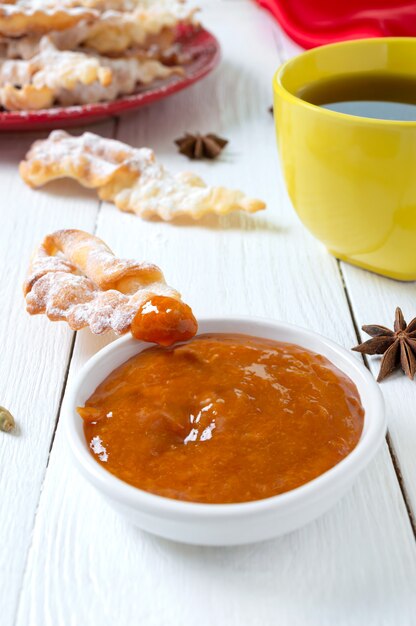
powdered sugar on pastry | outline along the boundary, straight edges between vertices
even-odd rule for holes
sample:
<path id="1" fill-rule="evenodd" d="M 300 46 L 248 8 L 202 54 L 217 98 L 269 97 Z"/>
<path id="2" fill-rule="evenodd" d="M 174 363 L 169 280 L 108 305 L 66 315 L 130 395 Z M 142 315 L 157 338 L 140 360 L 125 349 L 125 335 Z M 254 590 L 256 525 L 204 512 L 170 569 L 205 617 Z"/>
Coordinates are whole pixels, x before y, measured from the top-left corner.
<path id="1" fill-rule="evenodd" d="M 115 100 L 118 96 L 131 94 L 136 90 L 138 85 L 146 85 L 158 80 L 166 79 L 174 75 L 181 75 L 184 71 L 179 67 L 167 67 L 156 60 L 148 59 L 143 60 L 135 58 L 112 59 L 99 56 L 97 58 L 111 73 L 112 79 L 110 84 L 104 85 L 97 81 L 87 86 L 80 84 L 76 85 L 70 89 L 62 89 L 57 95 L 58 102 L 65 106 L 77 104 L 88 104 Z"/>
<path id="2" fill-rule="evenodd" d="M 192 22 L 195 11 L 188 8 L 177 2 L 169 4 L 167 8 L 164 3 L 157 2 L 147 8 L 138 8 L 130 12 L 111 11 L 104 11 L 101 15 L 99 21 L 93 23 L 85 29 L 85 34 L 82 44 L 87 47 L 96 50 L 101 54 L 118 54 L 130 48 L 147 48 L 151 45 L 156 45 L 161 49 L 165 49 L 172 45 L 176 37 L 176 29 L 179 25 Z"/>
<path id="3" fill-rule="evenodd" d="M 29 25 L 20 32 L 19 39 L 3 41 L 6 57 L 11 58 L 29 58 L 36 53 L 40 35 L 48 33 L 58 49 L 74 49 L 79 46 L 104 54 L 115 56 L 131 48 L 145 50 L 149 49 L 163 51 L 171 47 L 177 36 L 177 30 L 180 25 L 191 24 L 196 25 L 194 18 L 196 10 L 188 8 L 178 1 L 164 2 L 159 0 L 154 2 L 133 2 L 129 3 L 107 2 L 94 3 L 101 12 L 90 11 L 79 3 L 72 5 L 65 3 L 54 3 L 52 8 L 50 2 L 38 3 L 45 25 L 43 29 L 33 27 L 33 16 L 29 19 L 34 10 L 28 7 L 21 8 Z M 59 12 L 59 7 L 70 14 L 83 16 L 62 28 L 55 28 L 52 16 Z M 10 35 L 6 29 L 1 30 L 1 13 L 0 15 L 0 34 Z M 19 11 L 18 6 L 13 5 L 12 11 Z M 49 15 L 49 21 L 45 20 Z"/>
<path id="4" fill-rule="evenodd" d="M 80 52 L 64 51 L 58 50 L 44 37 L 38 54 L 28 61 L 22 60 L 6 60 L 0 63 L 0 86 L 10 85 L 21 86 L 31 83 L 36 87 L 48 87 L 56 91 L 62 88 L 71 89 L 78 83 L 89 85 L 97 81 L 104 86 L 111 83 L 112 73 L 110 68 L 102 66 L 98 58 L 88 56 Z"/>
<path id="5" fill-rule="evenodd" d="M 167 285 L 160 269 L 152 264 L 117 258 L 102 240 L 85 232 L 77 230 L 62 230 L 47 236 L 33 257 L 24 286 L 27 308 L 30 314 L 44 313 L 53 321 L 66 320 L 72 329 L 78 330 L 87 326 L 97 335 L 112 330 L 121 335 L 130 329 L 136 338 L 169 345 L 175 341 L 187 339 L 195 334 L 197 326 L 191 311 L 181 300 L 178 292 Z M 149 304 L 152 312 L 149 320 Z"/>
<path id="6" fill-rule="evenodd" d="M 134 93 L 138 87 L 184 73 L 180 65 L 188 62 L 192 56 L 183 53 L 178 38 L 181 27 L 191 25 L 196 27 L 195 9 L 190 9 L 180 0 L 10 0 L 0 4 L 0 106 L 7 110 L 36 110 L 58 106 L 84 105 L 112 101 L 120 97 Z"/>
<path id="7" fill-rule="evenodd" d="M 40 53 L 29 60 L 6 60 L 0 63 L 0 102 L 5 109 L 12 110 L 30 110 L 48 108 L 55 102 L 59 102 L 61 94 L 83 86 L 87 89 L 93 85 L 98 85 L 104 93 L 112 80 L 112 72 L 109 67 L 102 65 L 100 59 L 77 52 L 56 50 L 45 37 Z"/>
<path id="8" fill-rule="evenodd" d="M 12 111 L 41 110 L 50 108 L 53 104 L 55 99 L 55 95 L 53 91 L 47 87 L 36 87 L 31 84 L 18 88 L 10 84 L 0 87 L 0 104 L 4 109 Z"/>
<path id="9" fill-rule="evenodd" d="M 99 12 L 83 8 L 37 8 L 16 4 L 2 4 L 0 7 L 0 34 L 10 37 L 19 37 L 30 34 L 41 34 L 53 31 L 58 31 L 70 28 L 82 21 L 91 21 L 99 19 Z"/>
<path id="10" fill-rule="evenodd" d="M 71 8 L 78 7 L 90 9 L 95 9 L 101 11 L 107 10 L 130 11 L 137 8 L 150 8 L 156 6 L 162 6 L 167 9 L 175 5 L 183 4 L 185 0 L 13 0 L 10 4 L 40 9 L 63 8 Z"/>
<path id="11" fill-rule="evenodd" d="M 103 65 L 99 59 L 84 54 L 80 52 L 66 51 L 57 51 L 53 46 L 49 45 L 43 48 L 37 58 L 39 59 L 42 65 L 41 69 L 33 76 L 33 84 L 36 86 L 47 86 L 57 91 L 62 88 L 67 89 L 72 89 L 80 84 L 88 86 L 94 83 L 98 83 L 104 87 L 109 85 L 112 80 L 112 74 L 111 69 Z"/>
<path id="12" fill-rule="evenodd" d="M 81 8 L 101 11 L 112 10 L 123 12 L 131 11 L 136 9 L 149 10 L 164 10 L 174 12 L 180 10 L 185 3 L 185 0 L 15 0 L 9 3 L 22 7 L 29 7 L 33 9 Z"/>
<path id="13" fill-rule="evenodd" d="M 37 70 L 39 66 L 36 63 L 18 60 L 5 60 L 0 62 L 0 86 L 4 86 L 8 84 L 16 86 L 22 86 L 30 83 L 33 75 Z"/>
<path id="14" fill-rule="evenodd" d="M 3 61 L 7 59 L 20 59 L 27 60 L 38 54 L 41 40 L 41 36 L 35 35 L 31 35 L 15 38 L 9 38 L 0 35 L 0 57 Z M 68 31 L 64 32 L 73 32 L 73 28 Z"/>
<path id="15" fill-rule="evenodd" d="M 186 172 L 174 175 L 157 162 L 153 151 L 147 148 L 136 149 L 121 142 L 108 139 L 89 133 L 74 137 L 63 131 L 53 131 L 48 139 L 34 143 L 25 160 L 20 165 L 20 174 L 25 182 L 34 187 L 39 187 L 51 180 L 63 177 L 73 178 L 84 186 L 97 189 L 99 197 L 105 200 L 113 201 L 120 210 L 135 213 L 144 218 L 157 216 L 165 220 L 171 220 L 178 216 L 185 215 L 198 219 L 207 213 L 225 214 L 235 210 L 243 210 L 251 213 L 264 209 L 265 205 L 262 201 L 248 198 L 243 192 L 222 187 L 210 187 L 200 178 L 191 172 Z"/>
<path id="16" fill-rule="evenodd" d="M 157 79 L 163 79 L 182 72 L 181 68 L 163 66 L 159 61 L 148 59 L 142 60 L 138 58 L 114 59 L 76 52 L 56 50 L 48 38 L 43 37 L 40 52 L 29 60 L 6 60 L 0 63 L 0 100 L 6 109 L 37 109 L 57 103 L 65 105 L 85 104 L 113 100 L 119 96 L 132 93 L 139 84 L 147 84 Z M 29 85 L 32 87 L 19 94 L 24 85 Z"/>

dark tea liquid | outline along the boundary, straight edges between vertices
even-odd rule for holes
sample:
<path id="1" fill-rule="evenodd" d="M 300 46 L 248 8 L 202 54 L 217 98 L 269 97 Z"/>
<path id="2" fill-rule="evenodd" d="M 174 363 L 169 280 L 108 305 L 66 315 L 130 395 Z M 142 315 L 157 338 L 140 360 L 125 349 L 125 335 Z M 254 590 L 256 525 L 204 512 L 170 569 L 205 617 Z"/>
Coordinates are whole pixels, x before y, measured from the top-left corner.
<path id="1" fill-rule="evenodd" d="M 400 77 L 390 74 L 361 73 L 335 77 L 310 84 L 298 91 L 297 95 L 304 100 L 331 110 L 352 115 L 379 119 L 407 121 L 416 121 L 416 77 Z"/>

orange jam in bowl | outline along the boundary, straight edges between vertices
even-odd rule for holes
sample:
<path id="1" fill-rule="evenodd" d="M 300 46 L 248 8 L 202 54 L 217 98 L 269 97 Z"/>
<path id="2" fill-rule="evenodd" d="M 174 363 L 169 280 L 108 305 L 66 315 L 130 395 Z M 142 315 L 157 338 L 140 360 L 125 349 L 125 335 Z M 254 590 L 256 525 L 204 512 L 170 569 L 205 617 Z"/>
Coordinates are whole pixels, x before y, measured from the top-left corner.
<path id="1" fill-rule="evenodd" d="M 205 334 L 196 337 L 188 343 L 165 348 L 152 347 L 137 354 L 112 372 L 98 387 L 78 412 L 83 419 L 85 439 L 95 460 L 123 481 L 148 492 L 179 500 L 207 503 L 234 503 L 258 500 L 289 491 L 317 477 L 338 463 L 351 452 L 358 443 L 363 428 L 364 412 L 357 389 L 353 382 L 326 358 L 296 345 L 244 335 L 230 334 Z"/>

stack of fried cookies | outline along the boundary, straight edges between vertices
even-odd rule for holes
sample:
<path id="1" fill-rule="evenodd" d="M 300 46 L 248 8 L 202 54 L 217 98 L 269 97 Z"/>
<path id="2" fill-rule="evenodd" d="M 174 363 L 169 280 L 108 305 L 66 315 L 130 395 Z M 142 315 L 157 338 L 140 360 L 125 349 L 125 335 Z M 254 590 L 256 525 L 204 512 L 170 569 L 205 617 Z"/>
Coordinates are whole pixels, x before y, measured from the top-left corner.
<path id="1" fill-rule="evenodd" d="M 139 87 L 183 72 L 182 66 L 189 60 L 182 54 L 178 38 L 183 29 L 198 28 L 194 9 L 189 8 L 180 0 L 10 0 L 0 3 L 0 107 L 6 110 L 36 110 L 59 106 L 79 105 L 111 101 L 121 96 L 134 93 Z"/>

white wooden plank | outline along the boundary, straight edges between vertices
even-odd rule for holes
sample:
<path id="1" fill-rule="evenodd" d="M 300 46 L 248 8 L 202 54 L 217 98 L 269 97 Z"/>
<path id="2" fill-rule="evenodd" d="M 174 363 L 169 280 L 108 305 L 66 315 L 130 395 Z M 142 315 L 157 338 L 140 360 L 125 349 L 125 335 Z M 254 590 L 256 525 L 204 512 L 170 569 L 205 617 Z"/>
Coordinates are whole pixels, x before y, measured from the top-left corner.
<path id="1" fill-rule="evenodd" d="M 342 268 L 357 323 L 360 328 L 364 324 L 380 324 L 393 329 L 395 307 L 400 306 L 404 312 L 405 318 L 409 321 L 416 316 L 416 284 L 396 281 L 384 278 L 342 262 Z M 408 495 L 410 505 L 416 519 L 416 457 L 415 453 L 416 445 L 416 384 L 405 377 L 401 372 L 397 372 L 383 382 L 381 386 L 387 407 L 388 425 L 392 446 L 399 465 L 403 480 L 404 487 Z M 368 357 L 368 364 L 376 377 L 380 366 L 380 357 Z M 362 340 L 370 338 L 362 332 Z"/>
<path id="2" fill-rule="evenodd" d="M 226 624 L 233 626 L 306 626 L 355 626 L 362 623 L 371 626 L 412 626 L 415 607 L 413 581 L 416 574 L 411 539 L 403 541 L 410 534 L 395 479 L 385 468 L 389 461 L 387 453 L 383 452 L 368 472 L 332 512 L 302 530 L 277 540 L 239 548 L 213 549 L 184 546 L 161 540 L 141 532 L 123 521 L 73 469 L 69 459 L 63 433 L 59 431 L 52 461 L 53 478 L 46 481 L 18 618 L 17 625 L 76 626 L 84 623 L 105 626 L 139 624 L 143 626 L 176 626 Z M 97 349 L 83 341 L 74 363 L 75 370 L 88 352 Z"/>
<path id="3" fill-rule="evenodd" d="M 51 185 L 47 193 L 33 192 L 20 180 L 17 168 L 19 162 L 37 135 L 30 134 L 0 136 L 0 177 L 1 199 L 0 260 L 1 310 L 0 343 L 2 350 L 0 361 L 0 403 L 8 408 L 14 415 L 18 424 L 18 434 L 12 435 L 0 434 L 0 491 L 1 495 L 0 522 L 2 533 L 0 556 L 0 572 L 5 577 L 0 586 L 1 622 L 10 625 L 15 612 L 30 541 L 34 518 L 46 465 L 72 340 L 72 333 L 65 325 L 57 324 L 52 325 L 44 318 L 31 318 L 26 312 L 21 288 L 32 251 L 47 233 L 59 228 L 76 226 L 92 228 L 96 218 L 98 203 L 94 197 L 71 184 L 63 183 Z M 107 123 L 101 130 L 109 129 Z"/>
<path id="4" fill-rule="evenodd" d="M 386 446 L 343 501 L 322 519 L 289 536 L 263 544 L 231 549 L 207 549 L 181 546 L 151 537 L 124 523 L 74 471 L 69 461 L 64 434 L 59 425 L 41 498 L 20 601 L 17 624 L 76 625 L 81 623 L 156 626 L 185 626 L 199 624 L 322 626 L 411 624 L 416 608 L 411 582 L 416 574 L 416 555 L 411 528 Z M 347 346 L 354 342 L 354 332 L 335 261 L 301 228 L 288 202 L 280 177 L 274 139 L 273 121 L 267 110 L 271 100 L 270 77 L 278 62 L 273 41 L 271 21 L 253 5 L 238 5 L 238 29 L 235 23 L 235 8 L 232 2 L 208 7 L 204 20 L 219 36 L 224 49 L 224 62 L 216 74 L 188 92 L 123 119 L 118 136 L 136 145 L 151 144 L 166 164 L 176 170 L 190 165 L 176 154 L 172 141 L 183 130 L 206 130 L 224 133 L 232 142 L 220 162 L 192 164 L 192 168 L 212 182 L 234 185 L 268 201 L 268 212 L 254 217 L 208 218 L 198 225 L 146 223 L 106 205 L 99 215 L 98 232 L 118 253 L 151 260 L 161 265 L 169 281 L 180 289 L 197 314 L 252 313 L 290 320 L 321 331 Z M 78 335 L 70 376 L 102 343 L 85 332 Z"/>
<path id="5" fill-rule="evenodd" d="M 345 263 L 341 263 L 355 318 L 360 328 L 363 324 L 378 323 L 391 328 L 394 320 L 394 312 L 397 305 L 402 308 L 409 322 L 416 314 L 416 283 L 408 283 L 387 279 L 349 265 Z M 416 386 L 399 374 L 382 383 L 382 388 L 387 407 L 388 421 L 392 447 L 402 475 L 404 488 L 407 494 L 414 518 L 416 518 L 416 483 L 414 479 L 416 472 L 416 457 L 414 453 L 416 446 Z M 301 48 L 287 37 L 285 33 L 279 29 L 277 36 L 278 46 L 283 60 L 285 60 L 301 52 Z M 377 375 L 380 363 L 379 357 L 368 358 L 371 370 Z M 369 338 L 363 333 L 363 340 Z"/>

